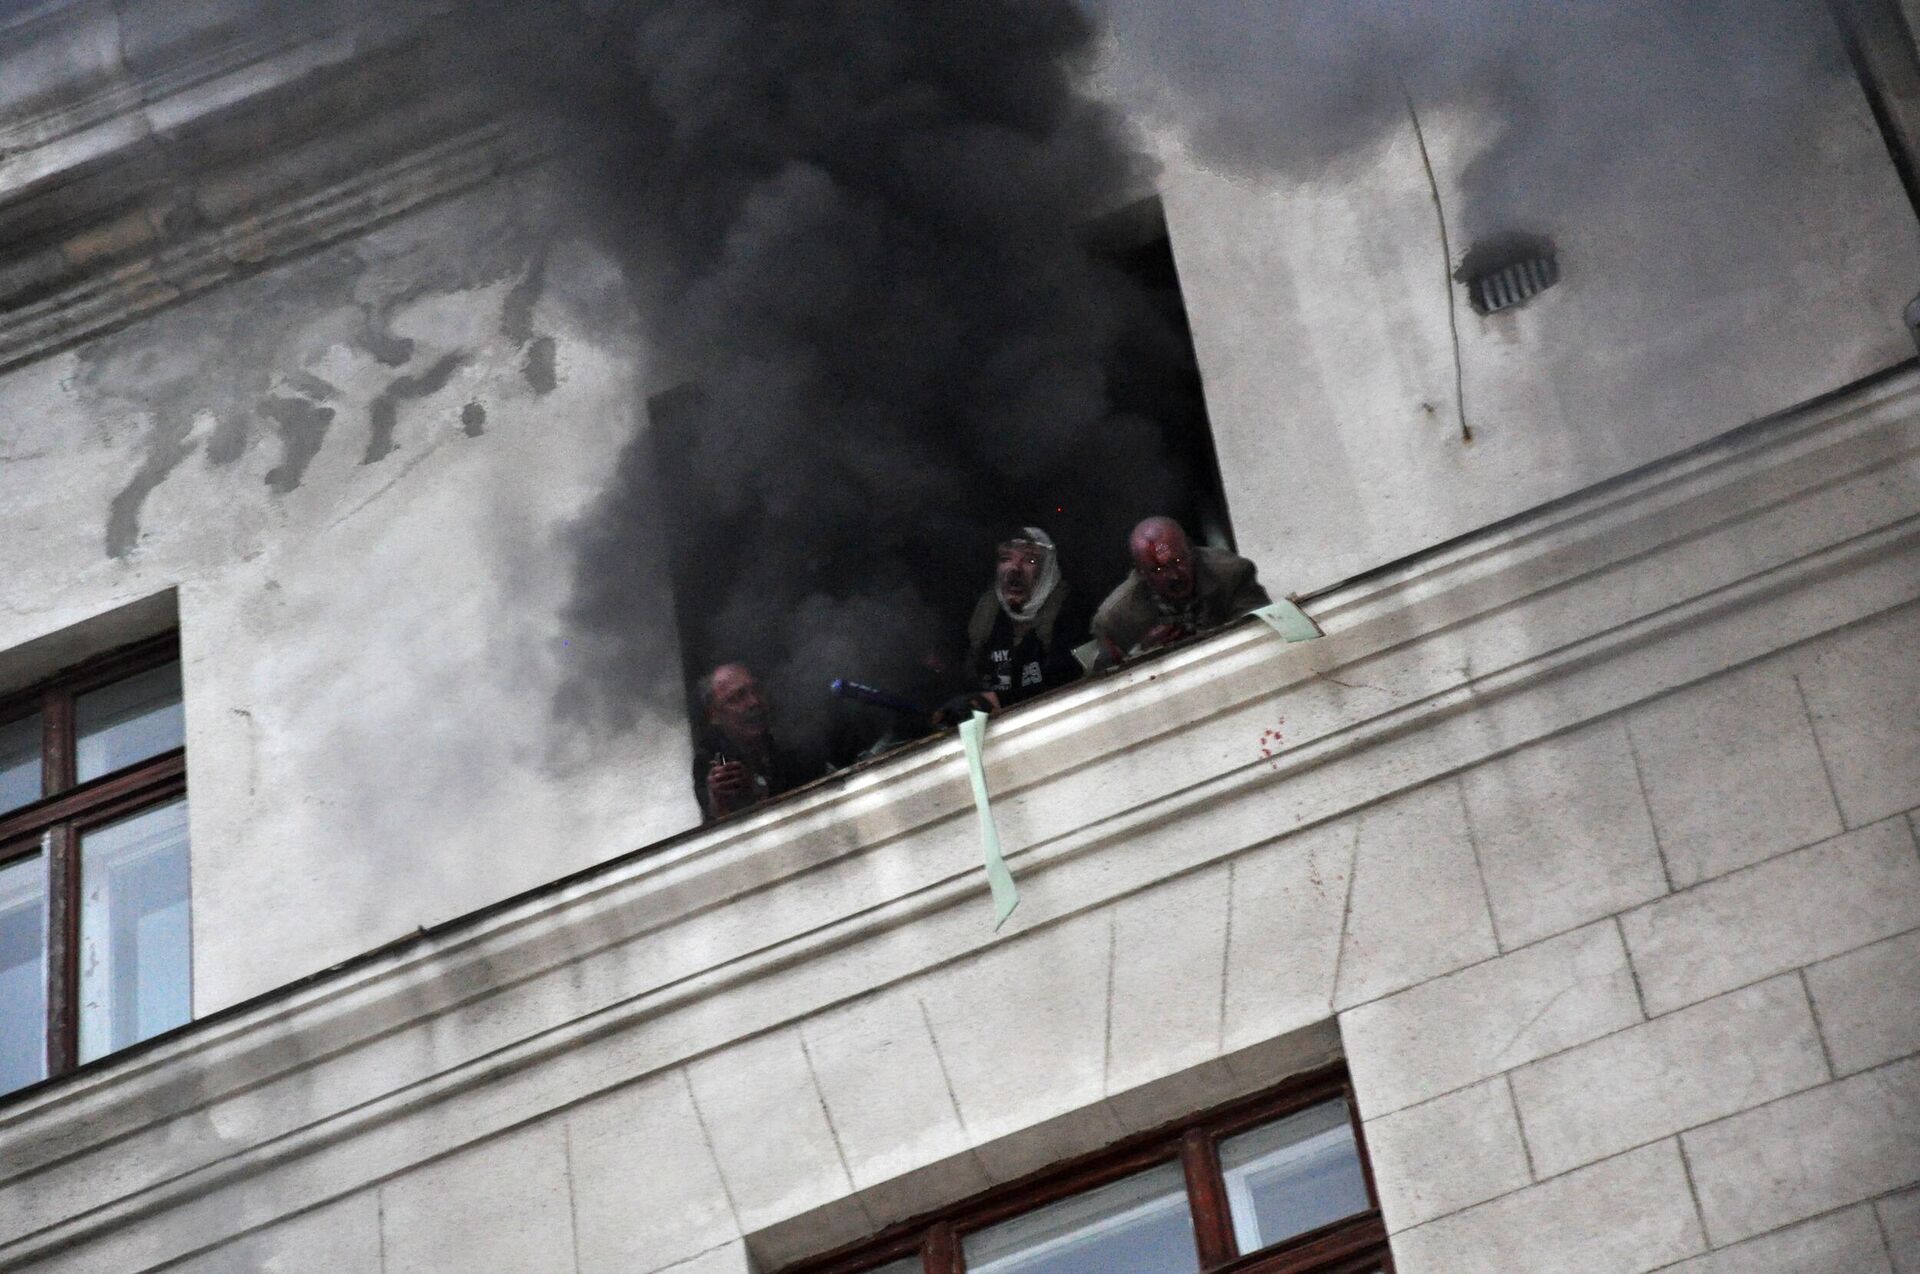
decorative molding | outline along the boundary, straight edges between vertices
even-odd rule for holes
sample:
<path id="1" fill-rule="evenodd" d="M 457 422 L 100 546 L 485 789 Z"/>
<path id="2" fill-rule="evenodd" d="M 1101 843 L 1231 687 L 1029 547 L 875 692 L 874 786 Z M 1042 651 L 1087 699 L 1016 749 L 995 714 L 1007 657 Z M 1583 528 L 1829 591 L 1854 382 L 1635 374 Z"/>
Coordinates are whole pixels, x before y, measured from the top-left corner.
<path id="1" fill-rule="evenodd" d="M 46 355 L 239 277 L 366 231 L 424 205 L 475 188 L 491 178 L 538 161 L 542 151 L 530 134 L 501 123 L 483 124 L 326 187 L 201 232 L 155 251 L 81 278 L 53 294 L 0 313 L 0 372 Z"/>
<path id="2" fill-rule="evenodd" d="M 118 1269 L 170 1258 L 396 1174 L 474 1140 L 990 946 L 959 747 L 945 738 L 884 759 L 750 817 L 699 830 L 211 1021 L 0 1107 L 0 1269 L 22 1268 L 77 1243 Z M 1115 899 L 1920 597 L 1920 373 L 1909 371 L 1529 515 L 1323 597 L 1311 606 L 1330 636 L 1290 647 L 1252 623 L 1045 701 L 995 724 L 988 765 L 1025 902 L 1008 935 L 1058 923 Z M 1234 761 L 1233 740 L 1278 715 L 1289 723 L 1286 750 Z M 272 1182 L 230 1199 L 225 1185 Z"/>
<path id="3" fill-rule="evenodd" d="M 0 204 L 16 198 L 29 183 L 20 173 L 44 180 L 101 158 L 126 139 L 166 131 L 306 77 L 319 68 L 352 60 L 416 35 L 425 24 L 456 11 L 446 0 L 406 5 L 345 6 L 321 0 L 285 10 L 259 0 L 252 4 L 172 4 L 147 0 L 52 0 L 0 22 L 0 36 L 16 66 L 41 52 L 58 73 L 38 78 L 39 94 L 16 99 L 0 90 Z M 130 57 L 127 36 L 136 15 L 170 31 L 164 54 Z M 90 61 L 78 51 L 87 45 L 101 57 Z M 132 129 L 114 125 L 132 117 Z"/>
<path id="4" fill-rule="evenodd" d="M 0 90 L 0 303 L 0 371 L 40 357 L 241 276 L 355 234 L 538 159 L 551 148 L 526 122 L 495 118 L 476 94 L 458 87 L 459 44 L 443 26 L 453 6 L 440 4 L 348 13 L 322 5 L 291 19 L 249 21 L 235 6 L 150 7 L 149 23 L 206 23 L 203 40 L 169 27 L 166 48 L 137 73 L 127 68 L 125 50 L 69 73 L 76 81 L 65 96 L 42 84 L 42 105 L 13 113 Z M 94 23 L 93 44 L 124 42 L 135 11 L 72 3 L 40 12 L 6 32 L 31 54 L 28 35 L 40 37 L 42 62 L 60 63 L 58 43 L 77 25 Z"/>

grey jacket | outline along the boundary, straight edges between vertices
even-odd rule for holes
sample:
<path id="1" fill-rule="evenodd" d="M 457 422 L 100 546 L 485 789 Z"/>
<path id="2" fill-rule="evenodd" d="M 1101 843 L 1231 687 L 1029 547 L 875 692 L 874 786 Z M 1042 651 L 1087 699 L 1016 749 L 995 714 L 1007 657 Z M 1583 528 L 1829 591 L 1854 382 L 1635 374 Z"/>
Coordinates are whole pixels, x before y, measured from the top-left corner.
<path id="1" fill-rule="evenodd" d="M 1092 631 L 1099 644 L 1099 664 L 1108 665 L 1135 653 L 1140 640 L 1152 629 L 1163 623 L 1181 623 L 1190 634 L 1217 627 L 1270 603 L 1270 597 L 1256 579 L 1257 567 L 1253 562 L 1225 550 L 1204 546 L 1194 546 L 1196 586 L 1194 599 L 1178 614 L 1166 610 L 1137 571 L 1130 574 L 1104 601 L 1093 619 Z"/>

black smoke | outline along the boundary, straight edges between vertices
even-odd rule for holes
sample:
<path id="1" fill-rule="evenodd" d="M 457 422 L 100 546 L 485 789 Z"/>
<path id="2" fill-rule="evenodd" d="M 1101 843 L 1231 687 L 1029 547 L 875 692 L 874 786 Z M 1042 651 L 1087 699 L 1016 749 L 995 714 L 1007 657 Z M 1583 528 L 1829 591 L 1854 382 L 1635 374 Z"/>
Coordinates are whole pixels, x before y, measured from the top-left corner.
<path id="1" fill-rule="evenodd" d="M 1424 115 L 1454 232 L 1447 269 L 1516 235 L 1574 244 L 1569 270 L 1610 267 L 1579 256 L 1589 224 L 1740 224 L 1749 194 L 1779 180 L 1774 154 L 1816 152 L 1830 92 L 1848 90 L 1830 18 L 1817 1 L 1304 0 L 1254 6 L 1223 0 L 981 0 L 932 4 L 845 0 L 593 0 L 566 29 L 521 42 L 597 163 L 585 175 L 594 225 L 628 263 L 655 353 L 653 407 L 581 531 L 569 624 L 579 665 L 568 711 L 618 725 L 646 704 L 679 705 L 697 664 L 743 657 L 773 682 L 790 728 L 824 733 L 824 680 L 840 674 L 901 686 L 921 678 L 923 655 L 953 655 L 963 617 L 986 575 L 989 529 L 1016 520 L 1048 525 L 1086 604 L 1125 569 L 1118 547 L 1130 522 L 1151 512 L 1196 513 L 1203 422 L 1170 402 L 1193 381 L 1190 347 L 1160 298 L 1101 250 L 1090 227 L 1146 186 L 1139 150 L 1117 117 L 1084 89 L 1093 70 L 1139 115 L 1174 126 L 1201 161 L 1235 173 L 1309 178 L 1369 157 Z M 1684 313 L 1693 295 L 1770 286 L 1729 234 L 1662 265 L 1671 291 L 1645 300 Z M 1606 340 L 1631 344 L 1645 319 L 1635 311 Z"/>
<path id="2" fill-rule="evenodd" d="M 1408 131 L 1410 111 L 1464 129 L 1467 145 L 1448 194 L 1458 223 L 1457 252 L 1479 237 L 1514 232 L 1556 236 L 1613 208 L 1638 208 L 1650 224 L 1659 209 L 1730 223 L 1756 187 L 1778 178 L 1781 156 L 1816 149 L 1835 94 L 1854 94 L 1836 24 L 1824 0 L 1293 0 L 1265 5 L 1226 0 L 1089 0 L 1113 35 L 1115 81 L 1137 109 L 1175 128 L 1202 159 L 1227 171 L 1311 178 L 1368 158 L 1381 139 Z M 1675 264 L 1676 271 L 1721 269 L 1728 260 Z"/>
<path id="3" fill-rule="evenodd" d="M 834 0 L 628 0 L 591 6 L 580 27 L 526 60 L 594 158 L 582 175 L 600 235 L 628 261 L 654 348 L 654 403 L 577 537 L 576 581 L 567 619 L 580 670 L 567 710 L 618 725 L 649 704 L 682 702 L 682 646 L 704 661 L 744 658 L 773 684 L 785 728 L 820 744 L 827 729 L 825 680 L 838 675 L 933 690 L 927 659 L 954 656 L 972 601 L 989 582 L 994 528 L 1035 521 L 1055 534 L 1084 604 L 1119 577 L 1131 520 L 1182 505 L 1194 478 L 1156 400 L 1192 378 L 1190 349 L 1150 288 L 1101 242 L 1101 221 L 1144 188 L 1139 159 L 1115 116 L 1080 89 L 1096 32 L 1069 0 L 980 0 L 935 4 Z"/>

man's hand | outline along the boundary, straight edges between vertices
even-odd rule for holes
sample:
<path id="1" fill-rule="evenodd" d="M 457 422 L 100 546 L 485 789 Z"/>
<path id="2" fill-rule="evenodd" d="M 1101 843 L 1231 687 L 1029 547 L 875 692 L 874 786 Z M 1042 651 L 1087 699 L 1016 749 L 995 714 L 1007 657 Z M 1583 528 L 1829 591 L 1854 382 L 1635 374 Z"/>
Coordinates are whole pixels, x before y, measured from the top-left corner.
<path id="1" fill-rule="evenodd" d="M 1149 630 L 1140 640 L 1139 647 L 1144 650 L 1156 649 L 1183 639 L 1191 634 L 1187 626 L 1181 623 L 1171 622 L 1157 625 Z"/>
<path id="2" fill-rule="evenodd" d="M 710 766 L 706 778 L 706 787 L 710 805 L 716 813 L 731 813 L 752 804 L 754 795 L 751 776 L 745 764 L 739 761 L 717 761 Z"/>
<path id="3" fill-rule="evenodd" d="M 985 691 L 958 696 L 944 704 L 931 715 L 931 722 L 935 728 L 945 728 L 956 725 L 977 710 L 991 714 L 1000 710 L 1002 705 L 997 692 Z"/>

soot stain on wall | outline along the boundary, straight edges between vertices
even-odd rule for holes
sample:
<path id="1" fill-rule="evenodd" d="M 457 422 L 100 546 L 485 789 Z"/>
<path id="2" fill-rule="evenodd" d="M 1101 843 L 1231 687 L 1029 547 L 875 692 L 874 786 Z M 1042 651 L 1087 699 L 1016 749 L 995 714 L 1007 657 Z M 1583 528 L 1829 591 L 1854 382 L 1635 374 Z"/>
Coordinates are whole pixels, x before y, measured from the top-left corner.
<path id="1" fill-rule="evenodd" d="M 514 215 L 492 217 L 483 211 L 462 226 L 467 242 L 448 246 L 442 236 L 422 232 L 396 246 L 365 240 L 331 249 L 286 268 L 234 284 L 81 347 L 72 383 L 80 406 L 95 418 L 137 417 L 141 431 L 134 470 L 110 502 L 103 539 L 107 556 L 124 559 L 139 544 L 147 499 L 198 451 L 215 469 L 232 466 L 264 439 L 277 441 L 281 459 L 263 478 L 274 497 L 296 491 L 321 452 L 342 409 L 343 389 L 302 365 L 317 353 L 341 343 L 394 373 L 370 399 L 364 464 L 377 463 L 396 450 L 402 404 L 437 393 L 480 355 L 469 349 L 434 351 L 391 327 L 395 312 L 413 300 L 515 280 L 504 301 L 498 328 L 518 353 L 521 377 L 540 396 L 556 386 L 554 338 L 535 329 L 534 310 L 546 287 L 547 242 Z M 473 402 L 460 418 L 469 437 L 484 434 L 485 409 Z"/>
<path id="2" fill-rule="evenodd" d="M 420 374 L 398 376 L 373 400 L 369 410 L 370 430 L 366 452 L 361 461 L 363 465 L 377 463 L 398 448 L 394 438 L 401 403 L 427 397 L 443 389 L 459 369 L 471 360 L 471 356 L 463 353 L 451 353 L 442 356 Z"/>
<path id="3" fill-rule="evenodd" d="M 525 273 L 509 292 L 502 310 L 500 331 L 525 353 L 520 374 L 537 395 L 544 396 L 557 386 L 555 341 L 552 337 L 537 333 L 533 326 L 533 311 L 545 288 L 549 251 L 545 244 L 534 255 Z"/>
<path id="4" fill-rule="evenodd" d="M 319 452 L 335 413 L 334 408 L 320 406 L 304 398 L 270 397 L 261 402 L 261 409 L 277 426 L 283 445 L 283 462 L 265 475 L 265 484 L 278 494 L 286 494 L 299 486 L 308 465 Z"/>
<path id="5" fill-rule="evenodd" d="M 529 344 L 522 369 L 524 379 L 537 395 L 544 396 L 557 387 L 556 356 L 556 344 L 551 336 L 542 336 L 535 339 Z"/>

